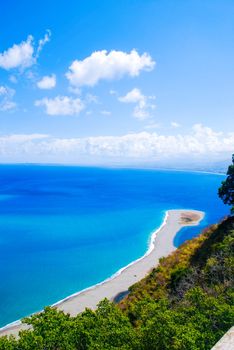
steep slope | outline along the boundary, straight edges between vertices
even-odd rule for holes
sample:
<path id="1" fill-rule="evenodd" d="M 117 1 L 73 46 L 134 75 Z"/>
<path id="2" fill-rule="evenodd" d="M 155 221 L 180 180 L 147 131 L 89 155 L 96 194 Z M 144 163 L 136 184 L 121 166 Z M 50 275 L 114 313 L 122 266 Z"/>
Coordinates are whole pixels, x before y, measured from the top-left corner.
<path id="1" fill-rule="evenodd" d="M 34 330 L 21 332 L 19 340 L 4 337 L 0 339 L 0 350 L 9 350 L 57 349 L 55 350 L 96 349 L 109 350 L 113 349 L 160 350 L 209 350 L 234 323 L 234 285 L 233 281 L 234 271 L 234 218 L 230 217 L 222 222 L 209 228 L 198 237 L 184 244 L 168 257 L 161 259 L 160 263 L 150 274 L 130 288 L 130 292 L 119 304 L 115 305 L 106 300 L 102 301 L 96 311 L 87 310 L 75 317 L 70 316 L 51 308 L 46 308 L 44 313 L 30 317 L 24 321 L 33 325 Z"/>

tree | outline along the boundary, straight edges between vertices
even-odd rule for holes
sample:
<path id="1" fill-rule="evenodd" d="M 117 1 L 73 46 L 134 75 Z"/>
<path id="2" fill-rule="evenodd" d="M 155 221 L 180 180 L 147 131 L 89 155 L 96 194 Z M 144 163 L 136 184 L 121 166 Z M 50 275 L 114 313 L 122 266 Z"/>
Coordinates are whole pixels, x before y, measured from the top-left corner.
<path id="1" fill-rule="evenodd" d="M 228 167 L 227 176 L 226 180 L 222 182 L 222 184 L 218 192 L 219 197 L 223 200 L 224 204 L 227 204 L 232 206 L 231 209 L 231 213 L 234 214 L 234 153 L 232 156 L 232 164 Z"/>

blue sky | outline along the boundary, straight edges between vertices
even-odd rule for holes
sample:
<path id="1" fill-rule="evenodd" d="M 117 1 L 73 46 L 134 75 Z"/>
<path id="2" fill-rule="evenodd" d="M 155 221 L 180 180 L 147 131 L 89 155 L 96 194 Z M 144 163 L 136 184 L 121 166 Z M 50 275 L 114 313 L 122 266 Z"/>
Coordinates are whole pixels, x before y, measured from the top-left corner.
<path id="1" fill-rule="evenodd" d="M 234 5 L 233 1 L 148 0 L 58 1 L 39 1 L 17 0 L 1 3 L 0 26 L 0 162 L 53 162 L 86 163 L 121 162 L 125 163 L 167 160 L 171 158 L 185 160 L 192 155 L 195 161 L 203 159 L 227 159 L 234 149 L 234 91 L 233 87 L 234 75 Z"/>

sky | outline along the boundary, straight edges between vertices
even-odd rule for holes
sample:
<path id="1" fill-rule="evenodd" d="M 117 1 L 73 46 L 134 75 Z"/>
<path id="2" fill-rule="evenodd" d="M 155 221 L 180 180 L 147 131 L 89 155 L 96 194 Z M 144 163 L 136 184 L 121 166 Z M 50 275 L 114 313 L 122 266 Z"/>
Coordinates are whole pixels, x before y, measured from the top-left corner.
<path id="1" fill-rule="evenodd" d="M 9 0 L 1 3 L 0 22 L 0 163 L 17 162 L 91 164 L 168 164 L 172 161 L 184 163 L 192 160 L 196 163 L 230 159 L 234 149 L 234 3 L 230 0 L 98 0 L 45 1 Z"/>

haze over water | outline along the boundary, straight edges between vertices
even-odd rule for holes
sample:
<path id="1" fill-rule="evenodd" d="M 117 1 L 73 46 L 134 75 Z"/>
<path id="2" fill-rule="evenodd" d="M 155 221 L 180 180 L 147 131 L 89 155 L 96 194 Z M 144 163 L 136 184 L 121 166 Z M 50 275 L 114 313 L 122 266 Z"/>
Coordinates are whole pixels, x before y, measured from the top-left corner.
<path id="1" fill-rule="evenodd" d="M 166 210 L 179 208 L 203 210 L 207 213 L 199 228 L 184 228 L 175 238 L 175 246 L 179 245 L 187 239 L 199 233 L 200 228 L 217 221 L 229 212 L 219 199 L 216 192 L 224 177 L 214 174 L 187 172 L 128 169 L 113 169 L 58 166 L 42 166 L 0 165 L 0 272 L 1 276 L 0 295 L 0 326 L 42 309 L 45 305 L 51 304 L 71 294 L 102 281 L 112 275 L 118 270 L 141 256 L 146 252 L 151 234 L 162 223 Z"/>

